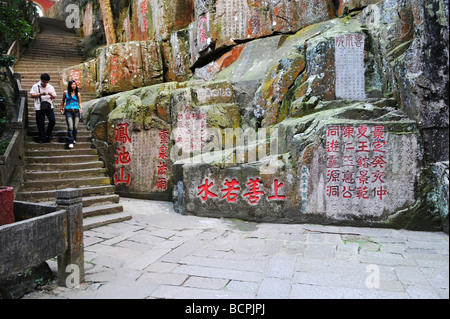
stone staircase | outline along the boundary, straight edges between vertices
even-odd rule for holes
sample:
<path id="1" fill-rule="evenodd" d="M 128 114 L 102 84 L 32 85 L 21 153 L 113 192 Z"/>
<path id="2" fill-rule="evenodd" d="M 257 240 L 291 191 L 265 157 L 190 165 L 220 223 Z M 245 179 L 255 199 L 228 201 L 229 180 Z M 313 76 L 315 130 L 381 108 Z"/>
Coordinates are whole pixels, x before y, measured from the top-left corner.
<path id="1" fill-rule="evenodd" d="M 40 31 L 35 40 L 14 67 L 15 72 L 20 73 L 22 86 L 28 93 L 34 83 L 39 82 L 41 73 L 48 73 L 51 78 L 50 82 L 55 88 L 58 97 L 54 100 L 56 123 L 53 132 L 54 139 L 50 143 L 36 144 L 38 134 L 35 119 L 35 112 L 33 108 L 34 99 L 29 97 L 28 108 L 28 135 L 25 141 L 25 161 L 26 165 L 22 184 L 15 196 L 16 200 L 55 204 L 55 190 L 67 188 L 81 188 L 83 195 L 82 201 L 83 205 L 84 229 L 91 229 L 99 226 L 131 219 L 130 215 L 123 212 L 119 196 L 115 194 L 115 188 L 110 179 L 106 174 L 104 163 L 100 160 L 96 149 L 92 148 L 90 131 L 80 120 L 77 142 L 72 150 L 67 147 L 67 128 L 64 117 L 59 111 L 62 96 L 65 89 L 59 86 L 60 70 L 82 62 L 82 56 L 78 48 L 79 37 L 71 30 L 66 28 L 64 21 L 46 18 L 40 18 Z M 93 93 L 81 91 L 81 98 L 84 103 L 96 97 Z"/>

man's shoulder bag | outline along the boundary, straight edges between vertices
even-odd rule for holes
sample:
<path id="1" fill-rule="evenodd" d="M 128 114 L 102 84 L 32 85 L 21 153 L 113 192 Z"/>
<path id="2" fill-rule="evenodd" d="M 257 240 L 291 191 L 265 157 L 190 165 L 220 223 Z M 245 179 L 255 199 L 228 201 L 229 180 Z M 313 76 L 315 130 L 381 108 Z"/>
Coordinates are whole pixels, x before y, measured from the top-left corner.
<path id="1" fill-rule="evenodd" d="M 40 107 L 41 111 L 46 112 L 46 113 L 51 111 L 51 103 L 46 101 L 42 101 L 40 95 L 39 97 L 40 103 Z M 40 89 L 38 85 L 39 94 L 40 93 Z"/>

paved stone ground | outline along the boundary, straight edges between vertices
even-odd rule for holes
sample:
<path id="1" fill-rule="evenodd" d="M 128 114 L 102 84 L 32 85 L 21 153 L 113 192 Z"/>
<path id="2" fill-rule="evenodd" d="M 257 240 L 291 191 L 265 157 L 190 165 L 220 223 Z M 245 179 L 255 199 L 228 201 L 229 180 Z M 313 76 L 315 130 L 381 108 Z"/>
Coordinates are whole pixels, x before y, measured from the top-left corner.
<path id="1" fill-rule="evenodd" d="M 132 214 L 133 220 L 85 231 L 85 242 L 86 282 L 73 289 L 55 287 L 30 294 L 24 297 L 28 299 L 46 298 L 83 299 L 113 298 L 240 299 L 278 298 L 283 299 L 307 298 L 346 299 L 398 298 L 449 299 L 449 239 L 446 233 L 418 232 L 401 230 L 326 226 L 306 224 L 259 224 L 234 220 L 203 218 L 176 214 L 172 209 L 172 203 L 121 198 L 124 209 Z M 56 271 L 56 262 L 49 261 L 50 266 Z"/>

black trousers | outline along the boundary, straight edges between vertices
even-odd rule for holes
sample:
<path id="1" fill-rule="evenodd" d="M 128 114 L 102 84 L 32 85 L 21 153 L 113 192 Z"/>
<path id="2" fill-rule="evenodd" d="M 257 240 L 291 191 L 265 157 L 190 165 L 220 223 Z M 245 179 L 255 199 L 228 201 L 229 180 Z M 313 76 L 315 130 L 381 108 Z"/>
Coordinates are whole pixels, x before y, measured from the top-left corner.
<path id="1" fill-rule="evenodd" d="M 53 129 L 55 125 L 55 116 L 54 111 L 52 108 L 50 111 L 46 112 L 39 110 L 36 111 L 36 123 L 38 128 L 39 140 L 39 141 L 44 142 L 46 141 L 46 138 L 51 136 L 52 134 Z M 48 119 L 48 125 L 46 130 L 45 128 L 45 117 L 49 118 Z"/>

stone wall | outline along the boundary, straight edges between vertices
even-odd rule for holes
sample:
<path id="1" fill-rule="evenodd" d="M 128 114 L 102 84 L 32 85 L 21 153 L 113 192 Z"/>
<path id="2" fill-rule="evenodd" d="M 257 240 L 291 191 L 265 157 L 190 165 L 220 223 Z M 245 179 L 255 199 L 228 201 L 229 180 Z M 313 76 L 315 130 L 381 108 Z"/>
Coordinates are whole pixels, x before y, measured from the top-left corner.
<path id="1" fill-rule="evenodd" d="M 63 72 L 63 82 L 80 72 L 84 85 L 104 97 L 86 103 L 86 121 L 93 132 L 94 142 L 107 163 L 108 171 L 120 194 L 150 198 L 173 199 L 175 208 L 179 213 L 263 221 L 306 222 L 392 227 L 427 230 L 448 229 L 448 198 L 443 190 L 448 189 L 448 93 L 448 10 L 445 1 L 276 1 L 191 1 L 133 0 L 121 16 L 124 22 L 119 39 L 128 41 L 100 48 L 95 59 Z"/>

